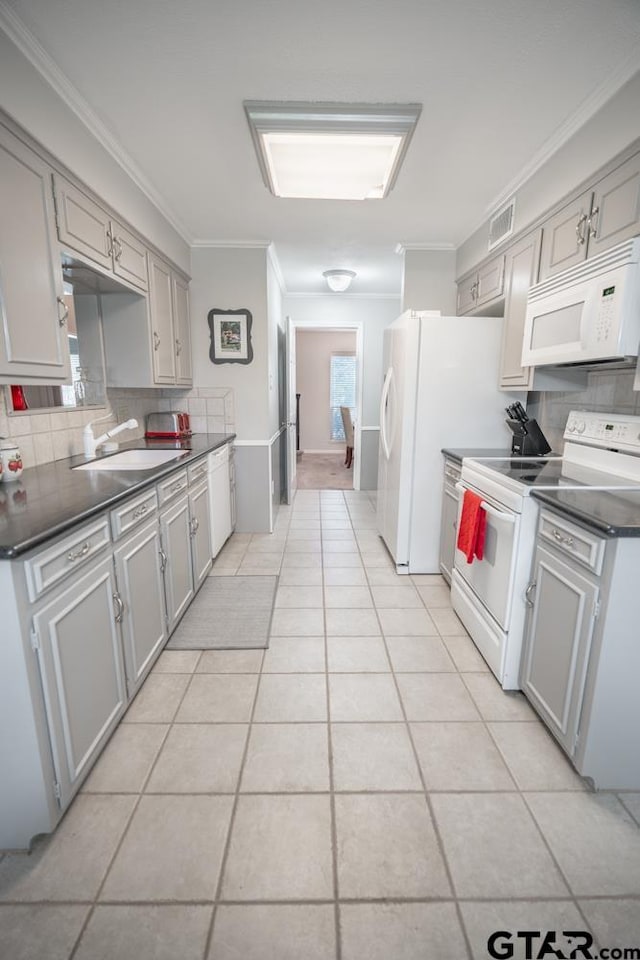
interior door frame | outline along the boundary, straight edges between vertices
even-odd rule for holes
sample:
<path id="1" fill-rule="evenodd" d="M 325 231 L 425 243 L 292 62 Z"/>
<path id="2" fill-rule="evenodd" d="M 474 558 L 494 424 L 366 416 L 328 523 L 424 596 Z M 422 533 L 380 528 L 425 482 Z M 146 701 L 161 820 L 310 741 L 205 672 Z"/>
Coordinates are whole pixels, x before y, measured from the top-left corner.
<path id="1" fill-rule="evenodd" d="M 356 333 L 356 408 L 354 428 L 353 485 L 353 490 L 360 490 L 361 474 L 361 439 L 363 400 L 363 362 L 364 324 L 362 320 L 350 320 L 327 318 L 321 322 L 317 320 L 297 320 L 288 317 L 292 325 L 293 335 L 297 329 L 331 332 L 338 330 Z"/>

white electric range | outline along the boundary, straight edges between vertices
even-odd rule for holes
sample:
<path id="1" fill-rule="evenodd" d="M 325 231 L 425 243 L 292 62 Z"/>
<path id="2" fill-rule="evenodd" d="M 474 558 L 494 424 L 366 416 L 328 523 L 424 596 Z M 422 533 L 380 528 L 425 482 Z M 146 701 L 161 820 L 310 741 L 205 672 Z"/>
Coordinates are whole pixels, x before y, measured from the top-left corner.
<path id="1" fill-rule="evenodd" d="M 458 520 L 459 525 L 464 490 L 469 489 L 481 496 L 487 517 L 484 558 L 469 564 L 461 551 L 456 550 L 451 588 L 452 606 L 487 663 L 505 689 L 520 689 L 519 676 L 527 607 L 526 591 L 530 573 L 536 535 L 538 503 L 529 495 L 535 490 L 574 489 L 586 487 L 595 490 L 640 490 L 640 417 L 573 411 L 569 415 L 564 434 L 565 443 L 563 455 L 534 458 L 510 458 L 464 459 L 458 489 L 461 493 Z"/>

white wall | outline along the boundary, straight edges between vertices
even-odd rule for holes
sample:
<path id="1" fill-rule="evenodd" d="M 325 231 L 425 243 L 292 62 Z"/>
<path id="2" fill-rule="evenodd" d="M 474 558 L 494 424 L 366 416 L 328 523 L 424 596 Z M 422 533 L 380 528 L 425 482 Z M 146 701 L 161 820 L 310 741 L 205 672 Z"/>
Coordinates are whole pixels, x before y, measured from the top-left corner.
<path id="1" fill-rule="evenodd" d="M 401 306 L 399 298 L 364 298 L 335 295 L 320 295 L 316 297 L 301 297 L 289 296 L 284 298 L 284 312 L 296 323 L 312 324 L 321 327 L 329 321 L 337 325 L 362 322 L 363 326 L 363 426 L 379 426 L 379 401 L 383 378 L 382 361 L 383 330 L 399 315 Z"/>
<path id="2" fill-rule="evenodd" d="M 640 71 L 626 84 L 546 162 L 517 192 L 514 227 L 516 233 L 524 228 L 594 173 L 614 156 L 640 136 Z M 462 244 L 457 253 L 456 275 L 461 276 L 487 256 L 488 225 L 484 224 Z"/>
<path id="3" fill-rule="evenodd" d="M 456 290 L 455 279 L 456 257 L 455 251 L 406 250 L 404 255 L 403 310 L 439 310 L 443 316 L 454 316 L 456 312 Z"/>
<path id="4" fill-rule="evenodd" d="M 283 326 L 284 320 L 283 316 L 281 287 L 270 257 L 267 255 L 267 309 L 268 331 L 268 372 L 269 394 L 269 423 L 270 435 L 273 436 L 280 427 L 278 380 L 278 328 Z"/>
<path id="5" fill-rule="evenodd" d="M 267 311 L 267 248 L 257 248 L 195 248 L 192 252 L 191 315 L 194 387 L 231 387 L 234 392 L 236 433 L 240 441 L 267 441 L 272 436 L 269 394 L 269 358 L 270 340 Z M 207 315 L 213 307 L 224 309 L 248 309 L 252 314 L 253 362 L 247 365 L 237 363 L 213 364 L 209 357 L 210 341 Z"/>
<path id="6" fill-rule="evenodd" d="M 300 394 L 300 446 L 302 451 L 341 451 L 345 443 L 330 440 L 331 417 L 330 412 L 330 363 L 332 354 L 356 354 L 356 331 L 319 331 L 302 329 L 296 331 L 296 392 Z"/>
<path id="7" fill-rule="evenodd" d="M 13 43 L 0 28 L 0 107 L 111 206 L 126 220 L 186 272 L 190 274 L 190 251 L 187 244 L 142 191 Z"/>

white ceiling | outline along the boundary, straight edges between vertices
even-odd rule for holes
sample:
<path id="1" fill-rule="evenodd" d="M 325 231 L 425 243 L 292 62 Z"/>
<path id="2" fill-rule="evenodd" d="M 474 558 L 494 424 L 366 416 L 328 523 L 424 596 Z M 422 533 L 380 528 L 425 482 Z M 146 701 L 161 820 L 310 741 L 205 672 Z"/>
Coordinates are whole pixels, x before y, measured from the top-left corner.
<path id="1" fill-rule="evenodd" d="M 323 270 L 343 266 L 357 271 L 353 293 L 399 294 L 402 261 L 395 251 L 397 243 L 457 246 L 480 224 L 505 189 L 594 94 L 611 82 L 614 72 L 640 49 L 640 2 L 632 0 L 368 0 L 109 0 L 8 0 L 11 7 L 141 171 L 189 242 L 274 242 L 288 291 L 304 293 L 324 292 Z M 242 104 L 245 99 L 423 103 L 423 112 L 396 185 L 386 200 L 360 202 L 286 200 L 273 197 L 262 182 Z"/>

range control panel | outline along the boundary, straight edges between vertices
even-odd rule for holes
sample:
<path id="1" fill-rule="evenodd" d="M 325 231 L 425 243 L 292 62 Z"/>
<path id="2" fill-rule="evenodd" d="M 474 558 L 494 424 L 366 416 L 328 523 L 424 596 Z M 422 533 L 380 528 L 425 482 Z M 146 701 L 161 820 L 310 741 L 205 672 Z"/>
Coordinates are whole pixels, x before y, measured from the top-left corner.
<path id="1" fill-rule="evenodd" d="M 570 411 L 564 433 L 564 439 L 577 443 L 581 442 L 593 446 L 621 450 L 632 453 L 640 454 L 640 416 L 581 411 Z"/>

